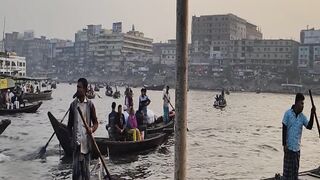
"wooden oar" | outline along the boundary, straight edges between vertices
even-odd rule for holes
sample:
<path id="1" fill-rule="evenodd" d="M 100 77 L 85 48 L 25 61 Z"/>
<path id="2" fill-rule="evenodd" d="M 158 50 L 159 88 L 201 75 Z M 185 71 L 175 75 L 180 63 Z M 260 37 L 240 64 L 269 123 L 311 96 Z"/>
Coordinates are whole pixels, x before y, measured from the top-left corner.
<path id="1" fill-rule="evenodd" d="M 43 157 L 46 152 L 46 149 L 49 144 L 50 140 L 51 141 L 55 134 L 55 132 L 54 132 L 49 139 L 45 146 L 42 147 L 39 152 L 39 157 Z M 68 110 L 65 114 L 61 121 L 60 122 L 61 124 L 68 113 L 70 109 L 68 109 Z"/>
<path id="2" fill-rule="evenodd" d="M 80 115 L 86 130 L 88 135 L 89 135 L 98 153 L 100 159 L 102 163 L 107 174 L 109 180 L 111 180 L 111 177 L 109 172 L 107 168 L 103 158 L 100 151 L 92 134 L 89 129 L 89 127 L 86 121 L 85 121 L 82 113 L 80 107 L 77 107 L 77 109 Z"/>
<path id="3" fill-rule="evenodd" d="M 319 123 L 316 112 L 314 112 L 315 117 L 317 125 L 319 136 L 320 138 L 320 128 Z M 309 93 L 311 101 L 313 107 L 315 107 L 314 104 L 313 97 L 312 96 L 311 89 L 309 89 Z"/>
<path id="4" fill-rule="evenodd" d="M 173 110 L 174 112 L 175 110 L 175 109 L 173 105 L 172 105 L 170 101 L 167 97 L 166 95 L 165 97 L 168 101 L 170 105 Z M 189 131 L 188 127 L 187 126 L 187 131 Z"/>
<path id="5" fill-rule="evenodd" d="M 100 98 L 102 97 L 100 95 L 96 93 L 96 95 Z"/>
<path id="6" fill-rule="evenodd" d="M 168 98 L 166 97 L 168 96 L 163 96 L 166 98 L 170 105 L 173 110 L 174 112 L 175 110 L 175 109 Z"/>

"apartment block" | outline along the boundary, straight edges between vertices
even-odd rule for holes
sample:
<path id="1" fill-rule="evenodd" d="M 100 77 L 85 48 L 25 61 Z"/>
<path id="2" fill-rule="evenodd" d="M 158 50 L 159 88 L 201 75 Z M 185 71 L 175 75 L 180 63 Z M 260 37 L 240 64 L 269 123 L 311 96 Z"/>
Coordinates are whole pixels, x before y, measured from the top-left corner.
<path id="1" fill-rule="evenodd" d="M 192 20 L 192 25 L 191 29 L 192 29 L 191 35 L 192 47 L 192 52 L 203 52 L 209 54 L 211 44 L 212 46 L 212 41 L 221 40 L 230 40 L 253 39 L 262 39 L 262 33 L 258 29 L 256 25 L 252 24 L 241 18 L 235 15 L 231 14 L 225 14 L 223 15 L 206 15 L 198 17 L 193 15 Z"/>

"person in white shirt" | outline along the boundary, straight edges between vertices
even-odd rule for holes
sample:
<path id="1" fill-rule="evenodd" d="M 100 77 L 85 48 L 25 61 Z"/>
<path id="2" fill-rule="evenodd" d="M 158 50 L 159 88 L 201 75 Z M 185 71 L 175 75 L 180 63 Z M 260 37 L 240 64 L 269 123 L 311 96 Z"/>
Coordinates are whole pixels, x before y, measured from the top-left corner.
<path id="1" fill-rule="evenodd" d="M 166 88 L 163 94 L 163 120 L 166 125 L 169 121 L 169 105 L 170 101 L 169 86 L 166 86 Z"/>
<path id="2" fill-rule="evenodd" d="M 81 78 L 78 80 L 76 98 L 71 104 L 69 110 L 70 110 L 69 115 L 68 128 L 72 136 L 73 158 L 73 165 L 72 180 L 90 180 L 90 170 L 89 168 L 90 164 L 90 157 L 91 147 L 92 143 L 89 137 L 89 133 L 91 134 L 95 132 L 98 127 L 98 122 L 94 105 L 89 99 L 87 99 L 86 95 L 88 84 L 87 80 L 85 78 Z M 89 127 L 89 131 L 87 132 L 84 126 L 83 121 L 77 109 L 79 107 L 84 118 Z"/>
<path id="3" fill-rule="evenodd" d="M 14 101 L 13 96 L 14 98 L 14 94 L 11 90 L 10 92 L 10 89 L 8 89 L 9 95 L 9 103 L 10 109 L 13 109 L 13 105 Z"/>
<path id="4" fill-rule="evenodd" d="M 128 108 L 125 104 L 123 107 L 123 113 L 125 120 L 125 125 L 123 126 L 127 127 L 129 114 L 128 112 Z"/>

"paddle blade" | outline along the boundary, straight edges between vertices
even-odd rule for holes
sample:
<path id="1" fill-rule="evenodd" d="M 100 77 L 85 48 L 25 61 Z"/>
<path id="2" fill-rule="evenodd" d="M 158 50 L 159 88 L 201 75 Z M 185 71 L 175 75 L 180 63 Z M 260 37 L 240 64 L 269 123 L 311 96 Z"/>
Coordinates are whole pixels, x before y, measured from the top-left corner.
<path id="1" fill-rule="evenodd" d="M 46 147 L 48 146 L 45 146 L 41 148 L 38 154 L 39 159 L 40 158 L 43 158 L 46 152 Z"/>

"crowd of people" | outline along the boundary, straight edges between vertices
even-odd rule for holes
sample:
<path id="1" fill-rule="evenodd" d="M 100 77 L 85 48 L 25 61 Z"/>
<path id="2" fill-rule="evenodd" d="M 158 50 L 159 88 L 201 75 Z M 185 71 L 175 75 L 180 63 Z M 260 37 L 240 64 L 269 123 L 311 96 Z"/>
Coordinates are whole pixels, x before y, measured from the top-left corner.
<path id="1" fill-rule="evenodd" d="M 141 95 L 139 98 L 139 109 L 135 112 L 133 105 L 133 92 L 131 88 L 127 88 L 125 92 L 125 98 L 124 107 L 120 104 L 118 105 L 117 112 L 115 111 L 116 105 L 114 101 L 111 106 L 112 110 L 108 117 L 108 122 L 107 129 L 109 133 L 110 139 L 119 141 L 128 140 L 139 141 L 144 139 L 144 137 L 147 121 L 146 123 L 147 117 L 147 107 L 151 102 L 146 93 L 146 89 L 144 88 L 141 89 Z"/>
<path id="2" fill-rule="evenodd" d="M 24 93 L 40 93 L 40 91 L 39 86 L 36 86 L 36 90 L 34 89 L 34 85 L 33 85 L 30 83 L 25 83 L 27 84 L 17 85 L 12 88 L 4 89 L 0 90 L 0 108 L 5 109 L 19 109 L 21 104 L 25 104 L 23 100 L 23 97 Z"/>
<path id="3" fill-rule="evenodd" d="M 74 96 L 76 97 L 70 105 L 69 114 L 68 129 L 72 135 L 73 157 L 73 179 L 89 179 L 90 175 L 89 166 L 90 162 L 91 140 L 88 138 L 88 134 L 94 133 L 98 127 L 96 112 L 93 102 L 89 100 L 86 96 L 88 89 L 88 81 L 84 78 L 79 78 L 77 86 L 77 91 Z M 137 111 L 134 110 L 133 101 L 133 92 L 131 88 L 127 88 L 125 92 L 125 101 L 123 106 L 114 102 L 113 101 L 111 106 L 112 110 L 108 116 L 108 123 L 106 127 L 108 131 L 110 140 L 121 141 L 139 141 L 144 140 L 146 129 L 148 123 L 148 107 L 151 101 L 147 95 L 147 90 L 144 88 L 141 89 L 141 94 L 139 97 L 139 107 Z M 168 85 L 163 95 L 164 105 L 163 103 L 164 111 L 164 122 L 167 123 L 169 118 L 168 108 L 168 103 L 170 103 L 169 87 Z M 84 127 L 83 121 L 88 121 L 85 123 L 90 126 L 88 131 Z M 79 115 L 80 112 L 83 115 Z"/>

